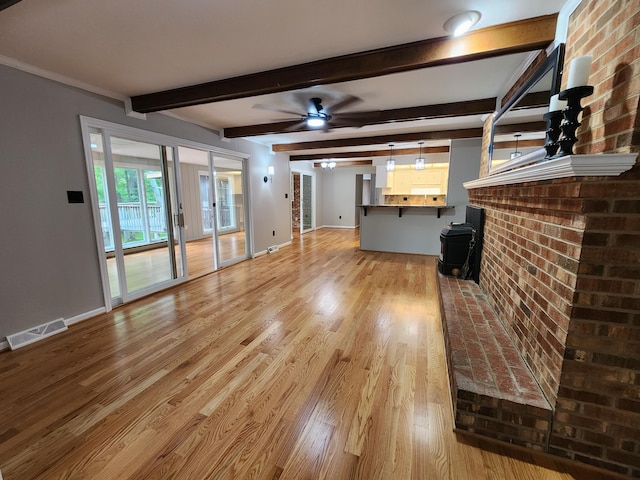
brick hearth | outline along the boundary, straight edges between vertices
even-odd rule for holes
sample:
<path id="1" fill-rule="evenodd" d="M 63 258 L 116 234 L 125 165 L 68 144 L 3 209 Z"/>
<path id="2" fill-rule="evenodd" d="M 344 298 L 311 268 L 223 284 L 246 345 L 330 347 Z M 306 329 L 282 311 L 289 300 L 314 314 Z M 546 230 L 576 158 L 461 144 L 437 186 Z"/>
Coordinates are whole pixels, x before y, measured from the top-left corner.
<path id="1" fill-rule="evenodd" d="M 446 277 L 438 273 L 437 284 L 439 288 L 443 327 L 455 417 L 455 428 L 507 442 L 540 450 L 546 450 L 550 431 L 552 411 L 550 406 L 507 332 L 497 318 L 486 297 L 475 283 L 451 277 Z"/>

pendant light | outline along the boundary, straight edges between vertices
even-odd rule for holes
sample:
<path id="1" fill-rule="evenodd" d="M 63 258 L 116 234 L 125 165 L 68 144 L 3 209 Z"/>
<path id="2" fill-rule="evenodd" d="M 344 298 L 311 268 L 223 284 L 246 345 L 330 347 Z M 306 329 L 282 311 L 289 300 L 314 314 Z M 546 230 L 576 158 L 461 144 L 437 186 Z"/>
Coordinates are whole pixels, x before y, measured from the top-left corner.
<path id="1" fill-rule="evenodd" d="M 392 157 L 393 146 L 393 142 L 389 144 L 390 150 L 390 155 L 388 161 L 387 159 L 386 170 L 387 172 L 391 172 L 395 171 L 395 162 Z"/>
<path id="2" fill-rule="evenodd" d="M 419 142 L 419 155 L 415 162 L 415 170 L 424 170 L 425 166 L 424 163 L 424 158 L 422 158 L 421 150 L 424 142 L 420 141 L 422 142 Z"/>
<path id="3" fill-rule="evenodd" d="M 510 154 L 510 158 L 513 159 L 514 159 L 521 156 L 523 152 L 519 152 L 518 149 L 518 140 L 521 135 L 521 133 L 515 133 L 514 136 L 516 140 L 515 147 L 515 151 Z"/>

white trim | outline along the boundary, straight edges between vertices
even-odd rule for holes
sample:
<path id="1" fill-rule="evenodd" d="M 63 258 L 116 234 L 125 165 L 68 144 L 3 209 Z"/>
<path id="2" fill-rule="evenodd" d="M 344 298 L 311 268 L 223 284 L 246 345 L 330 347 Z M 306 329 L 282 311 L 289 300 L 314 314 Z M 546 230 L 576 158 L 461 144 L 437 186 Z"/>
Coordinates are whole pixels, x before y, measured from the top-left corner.
<path id="1" fill-rule="evenodd" d="M 250 257 L 254 259 L 260 256 L 262 256 L 269 253 L 267 249 L 266 248 L 265 250 L 255 253 Z M 281 244 L 277 244 L 278 249 L 282 248 L 286 246 L 290 246 L 292 243 L 292 241 L 288 241 L 286 242 Z"/>
<path id="2" fill-rule="evenodd" d="M 561 178 L 588 176 L 617 176 L 633 167 L 636 163 L 637 153 L 629 154 L 607 154 L 585 155 L 572 155 L 558 158 L 474 180 L 463 184 L 466 190 L 479 188 Z"/>
<path id="3" fill-rule="evenodd" d="M 112 301 L 109 284 L 108 270 L 106 265 L 106 261 L 103 260 L 105 249 L 98 205 L 98 197 L 95 179 L 93 156 L 90 143 L 90 131 L 91 127 L 81 115 L 80 119 L 87 175 L 88 179 L 90 199 L 90 204 L 93 216 L 94 233 L 96 237 L 97 258 L 99 259 L 99 269 L 103 294 L 104 305 L 107 313 L 112 310 Z"/>
<path id="4" fill-rule="evenodd" d="M 143 120 L 147 120 L 146 114 L 137 112 L 138 111 L 133 110 L 131 98 L 126 98 L 124 101 L 125 108 L 125 112 L 126 116 Z"/>
<path id="5" fill-rule="evenodd" d="M 107 309 L 105 307 L 101 307 L 78 315 L 77 315 L 68 319 L 63 319 L 64 323 L 68 327 L 88 319 L 93 318 L 101 314 L 107 313 Z M 0 341 L 0 352 L 10 349 L 10 345 L 5 337 L 5 341 Z"/>
<path id="6" fill-rule="evenodd" d="M 123 102 L 123 108 L 127 116 L 144 120 L 146 120 L 147 115 L 133 110 L 131 106 L 131 98 L 125 95 L 108 90 L 44 69 L 31 65 L 9 57 L 0 55 L 0 64 L 12 68 L 72 87 L 113 99 Z M 215 134 L 223 141 L 229 142 L 231 140 L 221 137 L 221 132 L 218 127 L 195 119 L 189 119 L 181 115 L 171 111 L 160 111 L 155 113 L 167 116 L 211 130 Z"/>
<path id="7" fill-rule="evenodd" d="M 346 229 L 354 229 L 359 228 L 359 225 L 349 226 L 331 225 L 324 225 L 321 227 L 318 228 L 327 228 Z"/>
<path id="8" fill-rule="evenodd" d="M 104 313 L 107 313 L 107 309 L 105 307 L 101 307 L 70 318 L 65 320 L 65 325 L 70 326 L 83 321 L 94 317 Z"/>
<path id="9" fill-rule="evenodd" d="M 500 110 L 500 104 L 501 106 L 505 95 L 506 95 L 515 83 L 515 82 L 519 80 L 533 62 L 538 56 L 541 50 L 536 50 L 529 53 L 527 57 L 514 72 L 508 80 L 504 83 L 500 89 L 496 99 L 496 111 Z"/>
<path id="10" fill-rule="evenodd" d="M 28 73 L 57 82 L 62 84 L 80 89 L 124 102 L 129 97 L 107 90 L 103 89 L 87 83 L 37 67 L 9 57 L 0 55 L 0 64 Z"/>
<path id="11" fill-rule="evenodd" d="M 235 158 L 248 159 L 251 154 L 223 148 L 208 144 L 192 141 L 178 137 L 163 134 L 122 124 L 115 123 L 86 116 L 80 115 L 81 122 L 89 127 L 109 130 L 117 135 L 123 135 L 132 140 L 161 143 L 167 146 L 176 147 L 188 147 L 196 149 L 211 151 L 216 154 L 225 155 Z"/>
<path id="12" fill-rule="evenodd" d="M 555 38 L 554 46 L 556 46 L 560 43 L 566 43 L 568 32 L 570 17 L 580 4 L 582 0 L 569 0 L 562 8 L 559 13 L 557 18 Z"/>

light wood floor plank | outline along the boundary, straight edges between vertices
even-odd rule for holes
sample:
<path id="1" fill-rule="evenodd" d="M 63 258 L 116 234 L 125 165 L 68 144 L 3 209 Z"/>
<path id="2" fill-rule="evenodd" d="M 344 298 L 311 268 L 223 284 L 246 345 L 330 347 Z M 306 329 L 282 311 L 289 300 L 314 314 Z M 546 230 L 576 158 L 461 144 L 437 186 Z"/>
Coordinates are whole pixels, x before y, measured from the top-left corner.
<path id="1" fill-rule="evenodd" d="M 388 480 L 605 479 L 600 473 L 556 459 L 455 435 L 435 284 L 435 257 L 359 251 L 357 231 L 323 229 L 294 239 L 291 247 L 211 273 L 178 287 L 158 293 L 71 327 L 69 331 L 13 352 L 0 352 L 0 467 L 5 480 L 110 479 L 127 480 L 274 479 Z"/>

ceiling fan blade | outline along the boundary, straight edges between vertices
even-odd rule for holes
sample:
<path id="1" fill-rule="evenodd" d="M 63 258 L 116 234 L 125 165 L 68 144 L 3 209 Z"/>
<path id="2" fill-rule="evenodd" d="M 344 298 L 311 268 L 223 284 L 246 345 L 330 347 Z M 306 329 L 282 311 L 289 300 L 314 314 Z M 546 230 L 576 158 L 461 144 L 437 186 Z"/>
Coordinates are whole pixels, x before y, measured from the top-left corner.
<path id="1" fill-rule="evenodd" d="M 307 124 L 304 122 L 306 121 L 302 120 L 282 130 L 284 132 L 289 132 L 298 131 Z"/>
<path id="2" fill-rule="evenodd" d="M 263 110 L 277 112 L 291 115 L 295 115 L 297 120 L 298 119 L 304 116 L 304 115 L 298 112 L 296 112 L 277 108 L 266 105 L 258 104 L 253 106 L 253 108 Z"/>
<path id="3" fill-rule="evenodd" d="M 362 119 L 356 116 L 352 116 L 348 115 L 337 115 L 333 117 L 330 123 L 336 127 L 351 127 L 360 128 L 366 124 L 366 122 L 363 122 Z"/>
<path id="4" fill-rule="evenodd" d="M 361 102 L 362 100 L 361 98 L 351 95 L 349 95 L 344 98 L 335 104 L 329 107 L 326 107 L 326 110 L 333 113 L 343 109 L 347 107 Z"/>

